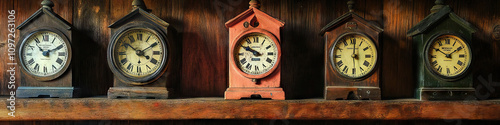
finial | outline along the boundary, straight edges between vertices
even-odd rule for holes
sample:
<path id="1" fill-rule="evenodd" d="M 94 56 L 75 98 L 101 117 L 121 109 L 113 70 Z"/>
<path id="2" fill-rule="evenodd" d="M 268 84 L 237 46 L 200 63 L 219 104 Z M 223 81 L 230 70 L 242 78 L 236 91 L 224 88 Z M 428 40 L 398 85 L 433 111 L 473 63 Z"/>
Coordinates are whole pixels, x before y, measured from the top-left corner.
<path id="1" fill-rule="evenodd" d="M 249 3 L 250 7 L 249 5 L 249 8 L 255 8 L 259 9 L 260 7 L 260 1 L 258 0 L 251 0 Z"/>
<path id="2" fill-rule="evenodd" d="M 354 12 L 354 4 L 355 4 L 354 0 L 349 0 L 347 3 L 349 11 L 350 12 Z"/>
<path id="3" fill-rule="evenodd" d="M 45 8 L 49 10 L 52 10 L 52 8 L 54 5 L 54 3 L 50 0 L 44 0 L 41 2 L 42 8 Z"/>
<path id="4" fill-rule="evenodd" d="M 444 0 L 436 0 L 435 3 L 435 4 L 431 9 L 431 13 L 434 13 L 439 11 L 444 5 Z"/>
<path id="5" fill-rule="evenodd" d="M 148 12 L 152 11 L 146 7 L 146 5 L 143 0 L 134 0 L 132 3 L 132 9 L 135 10 L 136 8 L 140 8 Z"/>

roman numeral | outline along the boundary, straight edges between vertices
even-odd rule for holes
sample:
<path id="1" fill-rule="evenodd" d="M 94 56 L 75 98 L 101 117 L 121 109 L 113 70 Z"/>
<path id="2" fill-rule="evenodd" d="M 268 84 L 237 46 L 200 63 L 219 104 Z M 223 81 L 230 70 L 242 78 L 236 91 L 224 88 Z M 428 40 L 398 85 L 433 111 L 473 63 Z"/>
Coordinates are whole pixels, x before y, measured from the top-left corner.
<path id="1" fill-rule="evenodd" d="M 266 39 L 265 38 L 261 44 L 262 45 L 263 45 Z"/>
<path id="2" fill-rule="evenodd" d="M 156 65 L 157 64 L 157 60 L 153 58 L 149 61 L 152 63 Z"/>
<path id="3" fill-rule="evenodd" d="M 440 41 L 436 42 L 440 45 L 438 46 L 442 46 L 442 42 Z"/>
<path id="4" fill-rule="evenodd" d="M 451 46 L 455 46 L 456 42 L 456 40 L 453 45 Z"/>
<path id="5" fill-rule="evenodd" d="M 450 39 L 445 39 L 445 44 L 449 44 L 448 45 L 450 44 Z"/>
<path id="6" fill-rule="evenodd" d="M 348 43 L 345 41 L 343 41 L 343 44 L 346 46 L 348 46 Z"/>
<path id="7" fill-rule="evenodd" d="M 120 61 L 122 64 L 123 65 L 127 62 L 127 58 L 125 58 Z"/>
<path id="8" fill-rule="evenodd" d="M 132 35 L 128 36 L 128 37 L 130 41 L 130 43 L 136 42 L 135 41 L 135 40 L 133 36 Z"/>
<path id="9" fill-rule="evenodd" d="M 351 44 L 356 44 L 356 39 L 354 38 L 352 39 L 351 40 Z"/>
<path id="10" fill-rule="evenodd" d="M 343 65 L 343 63 L 341 59 L 340 61 L 336 63 L 338 66 L 338 67 L 342 67 Z"/>
<path id="11" fill-rule="evenodd" d="M 268 59 L 267 57 L 266 62 L 271 63 L 272 61 L 269 57 Z"/>
<path id="12" fill-rule="evenodd" d="M 355 74 L 356 70 L 354 67 L 352 70 L 352 74 Z"/>
<path id="13" fill-rule="evenodd" d="M 243 53 L 238 53 L 239 56 L 243 56 L 245 54 Z"/>
<path id="14" fill-rule="evenodd" d="M 137 66 L 137 72 L 139 73 L 143 72 L 141 70 L 141 67 Z"/>
<path id="15" fill-rule="evenodd" d="M 457 63 L 458 65 L 462 66 L 463 64 L 464 63 L 459 60 Z"/>
<path id="16" fill-rule="evenodd" d="M 255 70 L 258 71 L 259 71 L 259 69 L 257 65 L 255 65 Z"/>
<path id="17" fill-rule="evenodd" d="M 34 39 L 36 43 L 40 43 L 40 40 L 38 38 L 34 38 Z"/>
<path id="18" fill-rule="evenodd" d="M 438 66 L 437 71 L 442 72 L 442 67 L 440 66 Z"/>
<path id="19" fill-rule="evenodd" d="M 450 74 L 450 70 L 451 69 L 447 68 L 447 74 Z"/>
<path id="20" fill-rule="evenodd" d="M 363 64 L 366 68 L 367 67 L 371 64 L 369 62 L 365 60 Z"/>
<path id="21" fill-rule="evenodd" d="M 32 65 L 34 63 L 34 59 L 30 59 L 28 62 L 29 65 Z"/>
<path id="22" fill-rule="evenodd" d="M 254 37 L 254 43 L 258 43 L 258 38 L 260 37 Z"/>
<path id="23" fill-rule="evenodd" d="M 436 55 L 431 55 L 431 58 L 436 58 Z"/>
<path id="24" fill-rule="evenodd" d="M 454 66 L 453 66 L 455 70 L 458 70 L 458 68 Z"/>
<path id="25" fill-rule="evenodd" d="M 126 55 L 126 52 L 119 52 L 119 55 Z"/>
<path id="26" fill-rule="evenodd" d="M 130 70 L 132 66 L 130 63 L 127 67 L 127 70 Z"/>
<path id="27" fill-rule="evenodd" d="M 160 51 L 153 51 L 153 55 L 160 55 Z"/>
<path id="28" fill-rule="evenodd" d="M 137 34 L 137 40 L 143 41 L 142 40 L 142 38 L 143 34 Z"/>
<path id="29" fill-rule="evenodd" d="M 247 60 L 246 62 L 246 58 L 244 58 L 240 60 L 240 62 L 242 65 L 246 64 Z"/>
<path id="30" fill-rule="evenodd" d="M 56 38 L 55 37 L 51 43 L 53 44 Z"/>
<path id="31" fill-rule="evenodd" d="M 26 53 L 26 56 L 32 56 L 32 53 Z"/>
<path id="32" fill-rule="evenodd" d="M 147 65 L 145 66 L 149 69 L 152 69 Z"/>
<path id="33" fill-rule="evenodd" d="M 66 56 L 66 52 L 60 52 L 59 51 L 58 56 Z"/>
<path id="34" fill-rule="evenodd" d="M 437 67 L 437 61 L 434 61 L 430 63 L 435 67 L 436 65 Z"/>
<path id="35" fill-rule="evenodd" d="M 358 46 L 361 46 L 364 41 L 362 40 Z"/>
<path id="36" fill-rule="evenodd" d="M 43 68 L 43 72 L 46 73 L 47 73 L 47 67 L 44 66 Z"/>
<path id="37" fill-rule="evenodd" d="M 270 45 L 265 48 L 267 49 L 271 48 L 271 45 Z"/>
<path id="38" fill-rule="evenodd" d="M 272 52 L 268 52 L 267 55 L 274 55 L 274 53 Z"/>
<path id="39" fill-rule="evenodd" d="M 266 65 L 262 64 L 262 65 L 264 68 L 267 67 Z"/>
<path id="40" fill-rule="evenodd" d="M 367 47 L 362 50 L 365 51 L 370 48 L 368 47 Z"/>
<path id="41" fill-rule="evenodd" d="M 464 54 L 460 54 L 459 57 L 460 58 L 465 58 L 465 55 Z"/>
<path id="42" fill-rule="evenodd" d="M 62 65 L 63 60 L 59 58 L 55 61 L 59 64 Z"/>
<path id="43" fill-rule="evenodd" d="M 53 64 L 52 66 L 52 70 L 56 70 L 57 69 Z"/>
<path id="44" fill-rule="evenodd" d="M 35 71 L 38 71 L 39 69 L 39 64 L 37 63 L 34 68 Z"/>
<path id="45" fill-rule="evenodd" d="M 341 55 L 335 55 L 335 58 L 341 58 Z"/>
<path id="46" fill-rule="evenodd" d="M 250 63 L 246 65 L 246 68 L 250 70 L 251 70 L 252 66 Z"/>
<path id="47" fill-rule="evenodd" d="M 365 58 L 371 58 L 373 56 L 369 55 L 365 55 Z"/>
<path id="48" fill-rule="evenodd" d="M 363 71 L 365 70 L 361 67 L 359 67 L 361 71 Z"/>
<path id="49" fill-rule="evenodd" d="M 43 37 L 43 41 L 49 41 L 49 35 L 42 35 Z"/>
<path id="50" fill-rule="evenodd" d="M 348 67 L 346 65 L 343 70 L 343 72 L 347 73 L 348 71 Z"/>
<path id="51" fill-rule="evenodd" d="M 152 35 L 148 36 L 148 37 L 145 42 L 149 42 L 148 41 L 151 36 Z"/>
<path id="52" fill-rule="evenodd" d="M 246 39 L 247 44 L 251 44 L 251 43 L 250 39 Z"/>

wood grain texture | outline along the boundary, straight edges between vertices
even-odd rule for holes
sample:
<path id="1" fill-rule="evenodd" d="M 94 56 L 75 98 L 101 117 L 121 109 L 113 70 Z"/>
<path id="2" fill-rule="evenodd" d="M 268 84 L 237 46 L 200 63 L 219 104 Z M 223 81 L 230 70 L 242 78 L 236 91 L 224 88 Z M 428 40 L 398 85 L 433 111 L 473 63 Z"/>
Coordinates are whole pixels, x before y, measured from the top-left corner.
<path id="1" fill-rule="evenodd" d="M 0 34 L 0 59 L 2 59 L 2 61 L 0 61 L 0 95 L 9 95 L 10 91 L 14 91 L 13 90 L 9 90 L 8 86 L 10 79 L 10 73 L 6 71 L 12 66 L 7 65 L 6 63 L 10 63 L 15 61 L 11 61 L 7 59 L 9 58 L 8 51 L 9 47 L 8 46 L 8 35 L 9 31 L 8 26 L 8 18 L 9 14 L 8 11 L 14 9 L 14 3 L 13 1 L 9 1 L 3 0 L 4 1 L 0 1 L 0 11 L 1 11 L 0 15 L 0 19 L 4 20 L 5 21 L 0 21 L 0 27 L 2 34 Z M 19 12 L 16 11 L 16 14 L 13 16 L 16 16 L 16 20 L 15 26 L 16 26 L 21 23 L 17 18 Z M 20 71 L 16 69 L 15 75 L 16 73 L 16 78 L 19 78 Z M 20 84 L 19 79 L 17 79 L 15 84 L 16 88 Z M 15 37 L 19 37 L 19 35 L 16 29 Z M 17 39 L 14 40 L 17 42 Z"/>
<path id="2" fill-rule="evenodd" d="M 18 99 L 16 107 L 16 118 L 5 115 L 0 115 L 0 121 L 11 120 L 9 121 L 26 120 L 150 120 L 175 119 L 179 120 L 198 119 L 265 119 L 269 120 L 276 119 L 317 120 L 407 120 L 411 119 L 420 120 L 459 119 L 474 120 L 495 120 L 500 119 L 500 101 L 424 101 L 408 100 L 386 101 L 326 101 L 322 99 L 292 100 L 280 101 L 268 100 L 264 101 L 260 100 L 232 101 L 223 100 L 223 98 L 207 98 L 164 100 L 132 99 L 115 99 L 93 98 L 86 98 L 82 99 Z M 0 110 L 0 114 L 7 114 L 7 110 Z M 5 107 L 7 103 L 1 103 L 0 106 Z M 7 98 L 0 98 L 4 100 Z"/>
<path id="3" fill-rule="evenodd" d="M 182 66 L 182 79 L 178 86 L 180 97 L 208 97 L 212 96 L 221 97 L 228 86 L 228 41 L 228 31 L 223 24 L 248 8 L 248 0 L 144 0 L 155 15 L 169 23 L 179 32 L 178 41 L 183 43 Z M 319 0 L 315 1 L 295 0 L 261 0 L 261 10 L 272 16 L 285 22 L 285 26 L 282 31 L 283 50 L 282 83 L 287 99 L 318 98 L 323 96 L 324 70 L 322 62 L 323 58 L 323 37 L 318 35 L 320 28 L 347 11 L 346 0 Z M 435 0 L 416 1 L 412 0 L 356 0 L 356 13 L 373 22 L 380 24 L 384 31 L 381 41 L 382 47 L 381 83 L 382 99 L 409 98 L 414 96 L 415 85 L 411 72 L 411 52 L 412 48 L 410 38 L 405 36 L 405 32 L 429 14 Z M 91 91 L 85 91 L 87 96 L 105 95 L 107 90 L 112 84 L 112 74 L 106 63 L 106 53 L 110 32 L 107 26 L 130 11 L 132 0 L 53 0 L 55 4 L 54 10 L 65 19 L 72 23 L 79 32 L 77 37 L 81 42 L 74 48 L 83 51 L 75 55 L 84 57 L 79 60 L 74 60 L 74 74 L 80 76 L 74 78 Z M 500 66 L 496 65 L 500 62 L 500 43 L 491 38 L 491 33 L 494 25 L 500 24 L 500 11 L 497 7 L 500 1 L 492 0 L 477 2 L 465 0 L 446 1 L 457 14 L 480 29 L 474 36 L 473 50 L 475 58 L 474 69 L 477 73 L 474 78 L 476 87 L 481 86 L 481 94 L 486 98 L 498 97 L 499 85 L 488 83 L 482 84 L 480 76 L 488 81 L 488 75 L 492 74 L 492 81 L 500 82 Z M 41 0 L 1 0 L 1 7 L 0 20 L 6 20 L 6 9 L 16 9 L 16 24 L 18 25 L 37 10 L 40 6 Z M 5 71 L 7 67 L 5 61 L 0 61 L 0 95 L 8 95 L 7 82 L 8 76 Z M 0 50 L 2 59 L 6 56 L 6 46 L 1 46 Z M 6 41 L 5 34 L 0 34 L 0 41 Z M 5 21 L 0 21 L 0 28 L 5 27 Z"/>

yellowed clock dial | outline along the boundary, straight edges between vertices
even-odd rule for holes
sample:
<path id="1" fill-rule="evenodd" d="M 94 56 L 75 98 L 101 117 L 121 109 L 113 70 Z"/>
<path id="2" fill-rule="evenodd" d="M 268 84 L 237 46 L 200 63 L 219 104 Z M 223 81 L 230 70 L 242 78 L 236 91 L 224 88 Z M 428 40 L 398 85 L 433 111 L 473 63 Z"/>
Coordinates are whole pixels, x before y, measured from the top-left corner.
<path id="1" fill-rule="evenodd" d="M 447 77 L 456 77 L 464 73 L 469 66 L 471 61 L 471 53 L 468 44 L 466 44 L 464 40 L 456 36 L 452 35 L 443 35 L 434 39 L 429 45 L 430 45 L 427 51 L 427 60 L 430 67 L 433 72 L 439 75 Z"/>
<path id="2" fill-rule="evenodd" d="M 371 72 L 374 68 L 376 64 L 377 60 L 377 49 L 374 43 L 367 37 L 363 35 L 357 34 L 347 34 L 338 39 L 332 49 L 330 54 L 331 62 L 338 73 L 346 77 L 351 78 L 361 78 L 365 76 Z"/>
<path id="3" fill-rule="evenodd" d="M 278 57 L 278 50 L 277 46 L 273 40 L 266 35 L 257 33 L 253 33 L 242 38 L 238 42 L 234 50 L 234 60 L 238 68 L 245 73 L 252 75 L 258 75 L 263 74 L 270 71 L 275 65 Z"/>
<path id="4" fill-rule="evenodd" d="M 24 42 L 20 51 L 22 51 L 21 59 L 22 63 L 27 71 L 31 74 L 42 77 L 50 76 L 55 74 L 61 72 L 64 67 L 68 62 L 68 46 L 64 40 L 57 34 L 53 32 L 49 31 L 39 31 L 29 36 Z"/>
<path id="5" fill-rule="evenodd" d="M 131 77 L 140 78 L 146 77 L 151 75 L 158 71 L 161 66 L 164 59 L 164 44 L 157 35 L 153 32 L 148 30 L 140 29 L 133 29 L 125 32 L 118 38 L 115 44 L 113 51 L 113 55 L 115 64 L 119 70 L 127 76 Z"/>

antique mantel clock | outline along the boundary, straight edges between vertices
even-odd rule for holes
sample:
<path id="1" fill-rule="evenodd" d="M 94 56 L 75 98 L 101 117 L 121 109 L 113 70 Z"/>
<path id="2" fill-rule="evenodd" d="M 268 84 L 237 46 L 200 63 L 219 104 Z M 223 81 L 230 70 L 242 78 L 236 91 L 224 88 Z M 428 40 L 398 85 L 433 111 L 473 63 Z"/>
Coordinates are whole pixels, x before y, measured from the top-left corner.
<path id="1" fill-rule="evenodd" d="M 379 27 L 369 22 L 355 13 L 353 7 L 354 1 L 348 1 L 349 12 L 336 19 L 327 25 L 322 29 L 320 34 L 325 36 L 325 99 L 329 100 L 362 99 L 366 99 L 377 100 L 381 98 L 379 85 L 380 67 L 380 58 L 381 54 L 379 41 L 380 33 L 384 30 Z"/>
<path id="2" fill-rule="evenodd" d="M 472 40 L 472 33 L 476 32 L 476 28 L 463 19 L 459 17 L 453 12 L 449 6 L 445 6 L 443 0 L 437 0 L 435 5 L 431 10 L 432 13 L 407 32 L 407 35 L 413 37 L 414 57 L 414 74 L 417 81 L 418 87 L 416 91 L 416 97 L 422 100 L 451 100 L 474 99 L 475 90 L 472 86 L 473 80 L 473 74 L 470 72 L 473 55 L 471 50 L 470 43 Z"/>
<path id="3" fill-rule="evenodd" d="M 16 93 L 16 97 L 41 97 L 64 98 L 70 98 L 78 96 L 79 93 L 75 87 L 76 83 L 73 80 L 71 64 L 72 56 L 72 50 L 71 46 L 73 37 L 72 34 L 73 26 L 57 14 L 52 9 L 54 3 L 49 0 L 41 1 L 42 7 L 25 21 L 17 27 L 21 35 L 20 40 L 17 44 L 18 56 L 18 64 L 21 70 L 21 84 Z"/>
<path id="4" fill-rule="evenodd" d="M 224 24 L 229 28 L 229 78 L 229 87 L 225 93 L 225 99 L 259 98 L 266 98 L 278 100 L 285 100 L 283 89 L 280 86 L 281 70 L 280 61 L 281 57 L 280 38 L 280 31 L 284 24 L 284 23 L 274 18 L 259 10 L 260 2 L 256 0 L 251 0 L 249 9 Z"/>
<path id="5" fill-rule="evenodd" d="M 111 70 L 114 74 L 114 86 L 108 90 L 108 98 L 154 98 L 159 99 L 164 98 L 168 98 L 169 92 L 167 88 L 172 84 L 178 83 L 179 79 L 179 75 L 178 71 L 180 66 L 179 45 L 173 41 L 174 30 L 170 27 L 168 23 L 150 13 L 142 0 L 134 0 L 132 4 L 133 8 L 132 12 L 110 25 L 111 31 L 111 40 L 108 46 L 107 56 L 108 63 Z"/>

